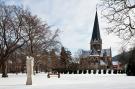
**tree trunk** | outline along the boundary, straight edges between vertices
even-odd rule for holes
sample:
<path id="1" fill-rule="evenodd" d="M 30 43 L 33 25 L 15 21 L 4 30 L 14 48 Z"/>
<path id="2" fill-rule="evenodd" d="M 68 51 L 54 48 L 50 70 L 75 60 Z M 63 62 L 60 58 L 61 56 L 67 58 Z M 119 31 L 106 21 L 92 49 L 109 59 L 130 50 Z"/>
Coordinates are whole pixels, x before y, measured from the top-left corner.
<path id="1" fill-rule="evenodd" d="M 7 62 L 5 61 L 3 61 L 1 66 L 2 68 L 2 77 L 8 77 L 7 72 Z"/>
<path id="2" fill-rule="evenodd" d="M 23 64 L 21 67 L 21 72 L 24 73 L 25 73 L 25 69 Z"/>
<path id="3" fill-rule="evenodd" d="M 38 66 L 39 65 L 35 66 L 36 73 L 38 73 Z"/>

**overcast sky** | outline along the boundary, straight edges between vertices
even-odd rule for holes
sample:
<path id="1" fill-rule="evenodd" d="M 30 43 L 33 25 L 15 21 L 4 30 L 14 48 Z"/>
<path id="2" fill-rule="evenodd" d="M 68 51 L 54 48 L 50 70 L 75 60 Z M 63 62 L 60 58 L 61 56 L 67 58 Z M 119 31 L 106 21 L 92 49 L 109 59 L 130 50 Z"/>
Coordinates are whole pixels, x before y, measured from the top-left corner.
<path id="1" fill-rule="evenodd" d="M 89 50 L 90 45 L 90 41 L 92 33 L 95 15 L 96 10 L 96 6 L 99 2 L 99 0 L 8 0 L 8 3 L 11 4 L 16 4 L 21 5 L 21 3 L 24 7 L 29 8 L 32 13 L 38 15 L 42 20 L 47 22 L 50 25 L 52 25 L 60 29 L 61 31 L 60 35 L 60 39 L 63 45 L 70 50 L 73 54 L 79 49 Z M 121 41 L 119 38 L 112 34 L 110 35 L 108 35 L 105 29 L 105 27 L 108 25 L 105 23 L 105 19 L 102 18 L 101 15 L 99 8 L 98 9 L 98 15 L 100 30 L 102 40 L 103 44 L 103 49 L 110 48 L 111 46 L 112 50 L 112 55 L 115 55 L 120 52 L 119 51 L 121 45 Z"/>

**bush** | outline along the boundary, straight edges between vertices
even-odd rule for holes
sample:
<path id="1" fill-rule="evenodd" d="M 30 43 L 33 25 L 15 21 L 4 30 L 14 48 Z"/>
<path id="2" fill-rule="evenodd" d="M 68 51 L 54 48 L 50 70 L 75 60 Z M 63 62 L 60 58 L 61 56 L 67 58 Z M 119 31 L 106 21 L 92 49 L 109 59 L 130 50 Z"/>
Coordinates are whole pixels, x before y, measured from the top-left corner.
<path id="1" fill-rule="evenodd" d="M 135 76 L 135 46 L 131 51 L 129 58 L 129 61 L 127 65 L 126 72 L 127 76 Z"/>
<path id="2" fill-rule="evenodd" d="M 65 73 L 63 72 L 65 71 L 61 71 L 61 74 Z"/>
<path id="3" fill-rule="evenodd" d="M 122 70 L 123 73 L 127 73 L 126 72 L 125 68 L 124 70 Z"/>
<path id="4" fill-rule="evenodd" d="M 83 70 L 83 74 L 86 74 L 88 72 L 85 70 Z"/>
<path id="5" fill-rule="evenodd" d="M 99 69 L 98 74 L 101 74 L 101 70 L 100 71 Z"/>
<path id="6" fill-rule="evenodd" d="M 135 65 L 131 64 L 128 64 L 126 72 L 127 76 L 135 76 Z"/>
<path id="7" fill-rule="evenodd" d="M 72 74 L 72 70 L 69 70 L 69 74 Z"/>
<path id="8" fill-rule="evenodd" d="M 91 74 L 91 70 L 88 70 L 88 73 Z"/>
<path id="9" fill-rule="evenodd" d="M 124 74 L 125 72 L 125 70 L 121 70 L 121 74 Z"/>
<path id="10" fill-rule="evenodd" d="M 123 74 L 123 70 L 121 70 L 120 73 Z"/>
<path id="11" fill-rule="evenodd" d="M 103 74 L 106 74 L 106 70 L 103 70 Z"/>
<path id="12" fill-rule="evenodd" d="M 93 74 L 96 74 L 96 70 L 93 70 Z"/>
<path id="13" fill-rule="evenodd" d="M 82 74 L 82 70 L 79 70 L 79 74 Z"/>
<path id="14" fill-rule="evenodd" d="M 113 74 L 117 74 L 117 70 L 113 70 Z"/>
<path id="15" fill-rule="evenodd" d="M 111 70 L 108 70 L 108 74 L 111 74 Z"/>
<path id="16" fill-rule="evenodd" d="M 66 70 L 65 69 L 64 74 L 67 74 L 69 72 Z"/>
<path id="17" fill-rule="evenodd" d="M 74 74 L 77 74 L 77 70 L 76 71 L 75 69 Z"/>
<path id="18" fill-rule="evenodd" d="M 121 70 L 118 70 L 118 74 L 121 74 Z"/>

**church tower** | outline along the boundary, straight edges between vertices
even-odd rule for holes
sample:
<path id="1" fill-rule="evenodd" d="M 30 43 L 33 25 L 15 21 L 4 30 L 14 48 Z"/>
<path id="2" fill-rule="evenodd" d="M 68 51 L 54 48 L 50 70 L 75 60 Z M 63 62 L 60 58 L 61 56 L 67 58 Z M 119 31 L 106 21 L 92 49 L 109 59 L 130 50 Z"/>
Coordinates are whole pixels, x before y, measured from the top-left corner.
<path id="1" fill-rule="evenodd" d="M 100 34 L 99 26 L 98 19 L 97 11 L 96 11 L 94 24 L 93 29 L 92 37 L 90 43 L 90 49 L 93 50 L 97 51 L 99 55 L 101 53 L 102 47 L 102 40 Z"/>

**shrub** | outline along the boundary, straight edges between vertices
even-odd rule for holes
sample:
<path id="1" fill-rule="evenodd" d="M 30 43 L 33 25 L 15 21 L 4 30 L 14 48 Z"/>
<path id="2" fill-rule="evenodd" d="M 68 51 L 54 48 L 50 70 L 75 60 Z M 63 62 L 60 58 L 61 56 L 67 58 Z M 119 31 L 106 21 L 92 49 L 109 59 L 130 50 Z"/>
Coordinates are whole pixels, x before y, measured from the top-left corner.
<path id="1" fill-rule="evenodd" d="M 79 70 L 79 74 L 82 74 L 82 70 Z"/>
<path id="2" fill-rule="evenodd" d="M 106 74 L 106 70 L 103 70 L 103 74 Z"/>
<path id="3" fill-rule="evenodd" d="M 108 70 L 108 74 L 111 74 L 111 70 Z"/>
<path id="4" fill-rule="evenodd" d="M 77 70 L 76 71 L 75 69 L 74 74 L 77 74 Z"/>
<path id="5" fill-rule="evenodd" d="M 101 74 L 101 70 L 100 71 L 99 69 L 98 74 Z"/>
<path id="6" fill-rule="evenodd" d="M 127 65 L 127 67 L 126 72 L 127 76 L 135 76 L 135 64 L 133 63 L 131 63 Z"/>
<path id="7" fill-rule="evenodd" d="M 122 73 L 121 72 L 121 70 L 118 70 L 118 74 Z"/>
<path id="8" fill-rule="evenodd" d="M 64 74 L 67 74 L 68 72 L 68 70 L 64 70 Z"/>
<path id="9" fill-rule="evenodd" d="M 96 70 L 93 70 L 93 74 L 96 74 Z"/>
<path id="10" fill-rule="evenodd" d="M 124 74 L 125 72 L 125 70 L 121 70 L 121 74 Z"/>
<path id="11" fill-rule="evenodd" d="M 72 70 L 69 70 L 69 74 L 72 74 Z"/>
<path id="12" fill-rule="evenodd" d="M 113 74 L 117 74 L 117 70 L 113 70 Z"/>
<path id="13" fill-rule="evenodd" d="M 86 74 L 88 72 L 85 70 L 83 70 L 83 74 Z"/>
<path id="14" fill-rule="evenodd" d="M 91 74 L 91 70 L 88 70 L 88 73 Z"/>

